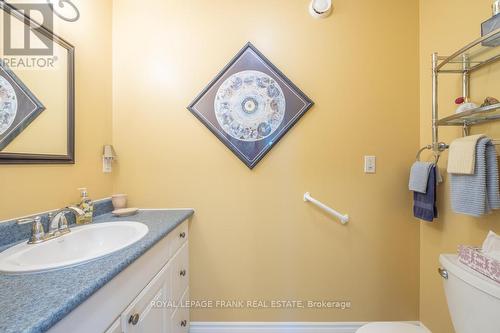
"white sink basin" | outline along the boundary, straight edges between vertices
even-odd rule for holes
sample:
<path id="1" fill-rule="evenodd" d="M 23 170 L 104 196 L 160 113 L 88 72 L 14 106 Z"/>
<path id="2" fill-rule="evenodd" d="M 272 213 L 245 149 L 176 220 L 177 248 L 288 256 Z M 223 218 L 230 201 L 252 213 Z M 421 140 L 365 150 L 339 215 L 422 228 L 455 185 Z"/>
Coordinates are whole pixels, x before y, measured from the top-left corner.
<path id="1" fill-rule="evenodd" d="M 0 253 L 0 272 L 9 273 L 25 273 L 46 271 L 65 267 L 78 265 L 103 256 L 110 254 L 126 247 L 142 239 L 147 233 L 149 229 L 145 224 L 125 221 L 126 222 L 113 222 L 94 224 L 71 229 L 71 232 L 58 238 L 53 239 L 42 243 L 30 245 L 26 243 L 19 244 L 8 249 Z"/>

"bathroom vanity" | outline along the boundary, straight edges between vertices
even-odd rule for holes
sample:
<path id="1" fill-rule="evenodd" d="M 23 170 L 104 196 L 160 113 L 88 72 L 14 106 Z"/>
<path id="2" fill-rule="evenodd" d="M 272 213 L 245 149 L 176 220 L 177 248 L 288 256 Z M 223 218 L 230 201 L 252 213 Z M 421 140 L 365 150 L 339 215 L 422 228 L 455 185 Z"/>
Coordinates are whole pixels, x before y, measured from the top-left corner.
<path id="1" fill-rule="evenodd" d="M 140 257 L 132 264 L 52 328 L 48 332 L 104 332 L 108 333 L 157 332 L 187 333 L 189 324 L 189 309 L 185 307 L 174 308 L 185 303 L 189 296 L 188 277 L 188 222 L 184 221 L 144 255 Z M 109 321 L 114 322 L 107 327 Z"/>
<path id="2" fill-rule="evenodd" d="M 104 257 L 77 266 L 32 274 L 0 274 L 0 286 L 2 293 L 0 305 L 5 313 L 4 319 L 0 323 L 0 332 L 49 332 L 53 333 L 104 332 L 108 333 L 131 332 L 189 332 L 189 308 L 185 306 L 189 296 L 189 244 L 188 221 L 192 214 L 193 210 L 141 210 L 137 215 L 124 218 L 116 218 L 107 213 L 94 217 L 94 223 L 121 221 L 131 221 L 143 223 L 149 228 L 148 233 L 139 241 L 123 249 Z"/>

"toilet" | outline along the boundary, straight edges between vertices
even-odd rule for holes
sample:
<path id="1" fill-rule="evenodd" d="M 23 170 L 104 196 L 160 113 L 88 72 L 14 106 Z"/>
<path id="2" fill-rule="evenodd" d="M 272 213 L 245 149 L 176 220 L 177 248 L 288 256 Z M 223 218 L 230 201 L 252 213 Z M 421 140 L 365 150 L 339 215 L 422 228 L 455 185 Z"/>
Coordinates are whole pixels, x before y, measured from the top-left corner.
<path id="1" fill-rule="evenodd" d="M 457 255 L 445 254 L 440 256 L 440 263 L 442 266 L 440 273 L 442 277 L 449 310 L 456 333 L 498 333 L 500 325 L 500 284 L 492 280 L 459 262 Z"/>
<path id="2" fill-rule="evenodd" d="M 430 333 L 428 330 L 420 326 L 415 325 L 411 324 L 394 322 L 377 322 L 375 323 L 370 323 L 366 325 L 357 330 L 356 333 Z"/>
<path id="3" fill-rule="evenodd" d="M 442 267 L 439 271 L 442 277 L 449 310 L 456 333 L 499 333 L 500 321 L 500 284 L 488 278 L 459 262 L 457 255 L 447 254 L 442 254 L 439 260 Z M 370 323 L 358 329 L 356 333 L 430 333 L 427 329 L 419 326 L 404 323 L 388 322 Z"/>

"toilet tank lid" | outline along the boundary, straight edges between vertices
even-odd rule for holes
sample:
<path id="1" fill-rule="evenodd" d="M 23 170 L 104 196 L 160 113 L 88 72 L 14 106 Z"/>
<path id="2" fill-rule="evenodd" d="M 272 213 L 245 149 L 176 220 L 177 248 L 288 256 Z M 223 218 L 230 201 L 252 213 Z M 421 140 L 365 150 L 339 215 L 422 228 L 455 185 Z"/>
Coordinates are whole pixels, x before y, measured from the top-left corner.
<path id="1" fill-rule="evenodd" d="M 478 272 L 467 266 L 458 261 L 458 256 L 453 254 L 441 254 L 439 260 L 443 268 L 447 270 L 449 274 L 452 274 L 470 285 L 496 298 L 500 299 L 500 284 L 492 280 Z"/>

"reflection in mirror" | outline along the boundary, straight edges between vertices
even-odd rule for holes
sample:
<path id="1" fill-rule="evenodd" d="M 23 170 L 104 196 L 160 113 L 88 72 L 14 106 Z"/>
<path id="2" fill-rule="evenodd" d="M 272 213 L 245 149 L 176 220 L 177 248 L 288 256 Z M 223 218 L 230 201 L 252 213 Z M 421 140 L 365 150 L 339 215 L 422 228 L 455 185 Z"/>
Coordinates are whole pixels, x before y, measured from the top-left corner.
<path id="1" fill-rule="evenodd" d="M 14 6 L 0 1 L 0 25 L 3 29 L 0 38 L 0 163 L 74 163 L 74 47 L 51 31 L 53 12 L 47 4 L 25 10 L 21 4 Z M 45 25 L 38 24 L 23 13 L 38 13 Z"/>

